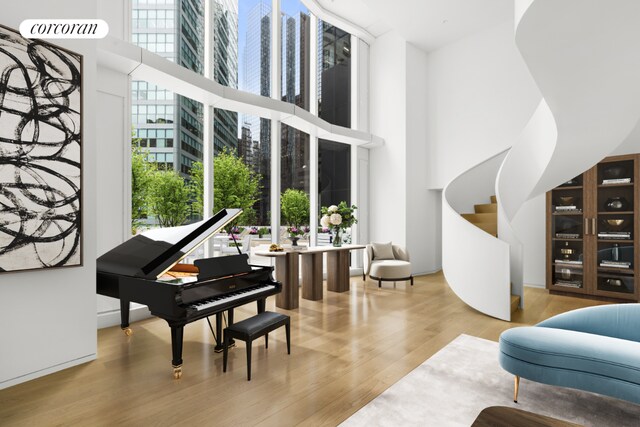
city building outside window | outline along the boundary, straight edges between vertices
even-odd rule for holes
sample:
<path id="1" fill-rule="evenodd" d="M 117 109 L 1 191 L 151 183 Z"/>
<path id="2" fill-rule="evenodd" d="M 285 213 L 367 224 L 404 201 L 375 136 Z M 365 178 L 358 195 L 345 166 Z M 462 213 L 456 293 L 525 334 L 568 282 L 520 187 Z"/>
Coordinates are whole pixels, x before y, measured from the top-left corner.
<path id="1" fill-rule="evenodd" d="M 312 102 L 317 102 L 319 117 L 332 124 L 351 127 L 351 34 L 323 21 L 317 20 L 317 40 L 312 41 L 311 15 L 300 0 L 282 0 L 279 12 L 281 30 L 275 41 L 272 32 L 272 2 L 268 0 L 211 0 L 212 12 L 211 45 L 205 45 L 204 26 L 205 0 L 132 0 L 132 43 L 199 73 L 204 73 L 205 49 L 211 49 L 212 77 L 219 84 L 266 97 L 272 97 L 271 63 L 272 43 L 280 43 L 281 88 L 277 98 L 309 111 Z M 311 139 L 309 134 L 281 123 L 280 154 L 280 188 L 271 188 L 271 120 L 253 115 L 215 108 L 210 123 L 203 123 L 203 104 L 145 81 L 133 81 L 131 87 L 133 137 L 136 144 L 148 154 L 146 158 L 160 170 L 175 170 L 188 182 L 194 169 L 200 170 L 203 161 L 205 126 L 213 127 L 213 157 L 232 152 L 259 180 L 259 192 L 253 208 L 254 216 L 248 227 L 270 231 L 272 220 L 270 213 L 271 191 L 283 193 L 289 189 L 300 191 L 311 198 L 310 177 L 311 168 L 318 168 L 318 206 L 350 200 L 350 145 L 318 140 L 318 165 L 310 165 Z M 317 99 L 311 99 L 311 60 L 316 62 Z M 312 42 L 317 43 L 318 57 L 312 58 L 310 54 Z M 311 219 L 306 218 L 304 226 L 310 225 Z M 193 221 L 199 212 L 188 217 Z"/>

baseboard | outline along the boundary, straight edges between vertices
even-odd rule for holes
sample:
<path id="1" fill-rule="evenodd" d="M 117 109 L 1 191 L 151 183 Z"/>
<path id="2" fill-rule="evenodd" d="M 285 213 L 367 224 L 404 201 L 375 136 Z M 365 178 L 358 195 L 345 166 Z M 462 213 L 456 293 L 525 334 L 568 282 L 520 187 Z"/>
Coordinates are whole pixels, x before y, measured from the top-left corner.
<path id="1" fill-rule="evenodd" d="M 120 309 L 98 313 L 97 318 L 97 325 L 98 329 L 120 325 L 121 321 Z M 132 304 L 130 311 L 130 323 L 148 318 L 152 316 L 147 307 L 139 304 Z"/>
<path id="2" fill-rule="evenodd" d="M 414 273 L 413 275 L 414 277 L 421 276 L 430 275 L 438 273 L 442 271 L 442 268 L 431 271 Z"/>
<path id="3" fill-rule="evenodd" d="M 62 363 L 36 371 L 6 380 L 0 381 L 0 390 L 32 380 L 50 374 L 75 366 L 92 361 L 96 359 L 96 353 L 94 353 L 66 362 Z"/>
<path id="4" fill-rule="evenodd" d="M 539 284 L 524 284 L 524 287 L 535 288 L 541 289 L 545 289 L 546 288 L 545 285 Z"/>

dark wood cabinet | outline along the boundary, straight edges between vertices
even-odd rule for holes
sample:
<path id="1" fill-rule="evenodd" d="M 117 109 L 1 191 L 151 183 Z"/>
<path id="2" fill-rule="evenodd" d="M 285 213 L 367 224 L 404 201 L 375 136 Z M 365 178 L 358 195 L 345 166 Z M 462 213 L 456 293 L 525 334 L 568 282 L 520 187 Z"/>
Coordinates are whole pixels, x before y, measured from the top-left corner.
<path id="1" fill-rule="evenodd" d="M 580 295 L 592 298 L 615 300 L 639 300 L 637 267 L 640 263 L 638 215 L 640 206 L 638 182 L 640 178 L 640 155 L 625 155 L 607 158 L 582 174 L 547 193 L 547 252 L 547 287 L 552 293 Z"/>

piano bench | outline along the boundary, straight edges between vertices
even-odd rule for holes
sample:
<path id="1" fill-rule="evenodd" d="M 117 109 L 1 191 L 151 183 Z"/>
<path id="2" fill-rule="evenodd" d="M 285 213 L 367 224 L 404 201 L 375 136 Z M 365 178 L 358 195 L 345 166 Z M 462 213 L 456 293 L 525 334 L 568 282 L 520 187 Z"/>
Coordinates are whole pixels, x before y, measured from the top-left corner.
<path id="1" fill-rule="evenodd" d="M 251 381 L 251 355 L 252 341 L 262 336 L 265 336 L 265 348 L 268 348 L 268 333 L 284 325 L 286 332 L 287 353 L 290 354 L 290 317 L 286 315 L 269 311 L 265 311 L 247 319 L 231 325 L 224 329 L 223 360 L 223 372 L 226 372 L 228 356 L 228 351 L 229 345 L 232 339 L 238 339 L 246 342 L 247 369 L 248 381 Z"/>

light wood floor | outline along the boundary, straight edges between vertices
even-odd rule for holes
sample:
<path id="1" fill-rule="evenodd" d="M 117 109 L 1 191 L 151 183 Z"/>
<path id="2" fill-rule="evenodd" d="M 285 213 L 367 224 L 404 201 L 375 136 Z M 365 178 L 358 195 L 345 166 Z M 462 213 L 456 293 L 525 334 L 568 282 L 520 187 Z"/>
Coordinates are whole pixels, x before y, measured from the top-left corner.
<path id="1" fill-rule="evenodd" d="M 545 290 L 526 288 L 526 309 L 515 316 L 514 322 L 509 323 L 487 317 L 469 308 L 456 297 L 440 273 L 416 278 L 414 288 L 400 281 L 396 288 L 386 282 L 380 291 L 376 283 L 352 276 L 350 293 L 338 294 L 325 291 L 325 300 L 316 302 L 301 300 L 299 309 L 285 312 L 292 317 L 292 353 L 287 356 L 283 328 L 271 333 L 269 350 L 264 349 L 262 340 L 254 343 L 252 380 L 247 382 L 244 342 L 230 352 L 229 372 L 222 373 L 222 355 L 212 352 L 212 338 L 205 321 L 188 325 L 185 330 L 183 378 L 177 381 L 172 378 L 169 328 L 163 320 L 153 318 L 133 324 L 135 334 L 128 339 L 117 327 L 98 331 L 98 360 L 0 391 L 0 426 L 95 425 L 234 425 L 315 425 L 337 425 L 462 333 L 493 340 L 505 329 L 524 324 L 532 324 L 561 312 L 598 303 L 594 301 L 550 295 Z M 236 310 L 237 321 L 256 313 L 253 304 Z M 267 303 L 267 310 L 276 310 L 272 296 Z"/>

